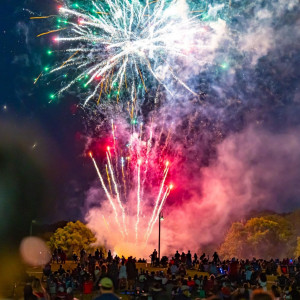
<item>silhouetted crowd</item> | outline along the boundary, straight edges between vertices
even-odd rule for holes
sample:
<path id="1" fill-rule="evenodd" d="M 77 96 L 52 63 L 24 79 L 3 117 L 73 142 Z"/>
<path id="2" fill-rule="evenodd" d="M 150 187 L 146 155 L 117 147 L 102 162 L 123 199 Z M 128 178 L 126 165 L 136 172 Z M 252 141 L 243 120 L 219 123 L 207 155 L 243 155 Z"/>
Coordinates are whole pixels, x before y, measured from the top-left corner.
<path id="1" fill-rule="evenodd" d="M 59 269 L 53 273 L 50 263 L 46 265 L 43 271 L 45 284 L 45 292 L 36 282 L 35 286 L 39 287 L 39 295 L 48 295 L 36 298 L 62 299 L 73 299 L 74 292 L 85 294 L 97 294 L 100 289 L 105 298 L 101 296 L 96 299 L 119 299 L 113 291 L 117 291 L 120 296 L 125 295 L 131 299 L 173 300 L 182 299 L 233 299 L 242 300 L 259 299 L 263 300 L 282 299 L 300 300 L 300 256 L 297 260 L 285 259 L 281 261 L 272 259 L 267 261 L 262 259 L 240 260 L 233 258 L 229 260 L 221 260 L 216 252 L 210 257 L 203 253 L 199 258 L 196 252 L 193 256 L 189 251 L 185 254 L 177 251 L 171 259 L 165 257 L 159 258 L 156 250 L 150 255 L 151 263 L 149 267 L 146 260 L 113 256 L 110 250 L 106 256 L 100 249 L 93 254 L 87 254 L 85 250 L 81 250 L 79 256 L 73 254 L 73 259 L 77 266 L 71 270 L 64 270 L 65 259 L 57 259 L 58 249 L 53 256 L 53 261 L 61 263 Z M 34 285 L 31 293 L 35 294 Z"/>

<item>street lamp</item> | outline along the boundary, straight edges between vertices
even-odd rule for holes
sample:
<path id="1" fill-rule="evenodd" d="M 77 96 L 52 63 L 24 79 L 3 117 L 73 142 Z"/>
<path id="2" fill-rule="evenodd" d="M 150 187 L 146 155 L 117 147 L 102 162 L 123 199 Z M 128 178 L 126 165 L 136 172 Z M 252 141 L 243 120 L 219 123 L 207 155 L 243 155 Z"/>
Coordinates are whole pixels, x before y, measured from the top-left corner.
<path id="1" fill-rule="evenodd" d="M 158 245 L 158 264 L 160 264 L 160 244 L 161 228 L 161 221 L 165 220 L 164 219 L 162 211 L 159 213 L 159 230 Z"/>
<path id="2" fill-rule="evenodd" d="M 35 224 L 38 222 L 35 220 L 31 220 L 30 227 L 30 236 L 32 236 L 32 232 L 33 228 L 32 228 L 34 223 Z"/>

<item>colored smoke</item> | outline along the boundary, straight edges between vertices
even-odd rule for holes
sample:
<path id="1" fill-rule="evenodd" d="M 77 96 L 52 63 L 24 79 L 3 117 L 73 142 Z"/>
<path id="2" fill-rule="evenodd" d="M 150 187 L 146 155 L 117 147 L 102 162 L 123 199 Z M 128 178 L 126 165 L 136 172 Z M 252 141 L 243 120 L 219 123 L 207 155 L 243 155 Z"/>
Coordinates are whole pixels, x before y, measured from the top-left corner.
<path id="1" fill-rule="evenodd" d="M 156 128 L 171 128 L 172 134 L 170 147 L 178 154 L 171 168 L 170 175 L 175 186 L 163 209 L 165 219 L 162 223 L 162 255 L 169 255 L 177 250 L 184 251 L 190 250 L 195 251 L 207 245 L 221 243 L 228 228 L 233 221 L 241 220 L 254 210 L 272 210 L 278 212 L 286 212 L 299 206 L 300 183 L 300 161 L 299 82 L 300 74 L 298 69 L 300 44 L 295 42 L 299 39 L 299 9 L 296 1 L 275 1 L 240 3 L 233 3 L 231 8 L 218 5 L 209 8 L 208 17 L 215 19 L 214 36 L 224 38 L 208 48 L 208 63 L 204 69 L 202 63 L 198 65 L 186 59 L 181 66 L 182 74 L 194 90 L 200 91 L 204 94 L 200 99 L 192 98 L 185 92 L 178 92 L 177 97 L 170 99 L 152 114 L 157 119 Z M 135 237 L 130 237 L 130 243 L 122 244 L 116 228 L 107 229 L 102 214 L 112 225 L 114 217 L 99 183 L 95 182 L 86 194 L 87 220 L 91 228 L 97 232 L 98 240 L 105 243 L 119 254 L 130 254 L 134 256 L 146 258 L 157 245 L 158 229 L 156 224 L 146 248 L 140 243 L 135 244 Z M 133 208 L 129 215 L 128 224 L 135 224 L 135 211 L 136 203 L 134 189 L 127 205 Z M 140 232 L 144 231 L 148 224 L 151 206 L 144 206 L 144 218 L 140 219 Z M 176 88 L 170 84 L 170 89 Z M 205 61 L 205 49 L 203 55 Z"/>

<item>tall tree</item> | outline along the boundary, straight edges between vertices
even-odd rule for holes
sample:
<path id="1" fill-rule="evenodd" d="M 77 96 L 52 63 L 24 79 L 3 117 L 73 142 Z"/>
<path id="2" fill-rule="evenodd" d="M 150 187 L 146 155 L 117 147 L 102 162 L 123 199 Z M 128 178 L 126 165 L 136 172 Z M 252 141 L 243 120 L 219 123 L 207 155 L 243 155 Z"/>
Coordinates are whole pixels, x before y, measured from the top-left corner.
<path id="1" fill-rule="evenodd" d="M 231 226 L 225 238 L 225 240 L 221 246 L 219 251 L 222 258 L 230 259 L 234 257 L 238 257 L 239 258 L 243 256 L 245 251 L 244 248 L 246 247 L 247 241 L 247 233 L 244 226 L 245 225 L 240 222 L 236 222 L 231 225 Z"/>
<path id="2" fill-rule="evenodd" d="M 273 258 L 285 256 L 289 256 L 293 254 L 293 249 L 290 242 L 293 238 L 293 228 L 291 223 L 284 217 L 277 215 L 272 215 L 256 218 L 252 218 L 245 223 L 233 223 L 227 234 L 223 243 L 220 248 L 220 254 L 225 258 L 230 258 L 234 257 L 245 258 L 257 257 L 262 258 Z"/>
<path id="3" fill-rule="evenodd" d="M 57 229 L 50 239 L 48 243 L 51 249 L 60 248 L 66 252 L 68 256 L 71 256 L 73 252 L 79 253 L 79 251 L 83 248 L 86 250 L 93 249 L 92 244 L 96 242 L 95 234 L 84 224 L 79 221 L 74 222 L 69 222 L 65 227 Z"/>

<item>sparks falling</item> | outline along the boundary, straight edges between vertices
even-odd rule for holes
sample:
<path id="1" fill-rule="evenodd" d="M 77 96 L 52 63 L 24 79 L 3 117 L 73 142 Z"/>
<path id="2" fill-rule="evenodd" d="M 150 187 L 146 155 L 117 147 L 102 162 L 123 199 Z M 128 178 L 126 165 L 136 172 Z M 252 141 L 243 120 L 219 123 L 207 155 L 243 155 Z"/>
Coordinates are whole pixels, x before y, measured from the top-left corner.
<path id="1" fill-rule="evenodd" d="M 162 155 L 157 153 L 152 156 L 150 155 L 151 151 L 158 151 L 155 147 L 156 143 L 151 147 L 149 140 L 152 136 L 152 129 L 150 131 L 148 140 L 144 141 L 142 137 L 143 132 L 139 129 L 139 134 L 136 132 L 130 135 L 130 140 L 126 150 L 117 149 L 112 150 L 109 146 L 106 149 L 106 170 L 102 172 L 107 172 L 107 183 L 101 173 L 92 152 L 89 152 L 99 178 L 102 187 L 110 204 L 113 213 L 115 217 L 115 222 L 124 241 L 129 240 L 135 237 L 136 244 L 142 242 L 147 243 L 159 215 L 171 190 L 172 186 L 166 184 L 170 164 L 168 160 L 164 162 L 164 166 L 161 170 L 157 184 L 158 193 L 155 199 L 152 203 L 145 203 L 147 197 L 143 197 L 142 191 L 149 182 L 147 182 L 147 173 L 151 168 L 151 158 Z M 127 151 L 127 160 L 121 157 L 119 165 L 113 166 L 112 161 L 117 153 Z M 117 148 L 121 147 L 117 141 L 117 132 L 115 127 L 112 127 L 111 137 L 114 139 L 113 145 Z M 141 233 L 140 222 L 140 218 L 149 218 L 148 223 L 148 227 L 144 229 L 146 231 Z M 127 197 L 135 198 L 136 207 L 128 207 Z M 143 211 L 147 205 L 152 208 L 152 213 Z M 131 218 L 135 215 L 135 220 L 134 224 L 130 224 L 129 217 Z M 152 162 L 154 166 L 159 167 L 159 162 Z M 152 182 L 150 182 L 151 190 L 155 190 Z M 117 168 L 123 171 L 118 173 Z M 112 183 L 113 189 L 110 188 Z"/>
<path id="2" fill-rule="evenodd" d="M 193 95 L 197 95 L 180 75 L 180 64 L 186 60 L 193 61 L 193 64 L 203 64 L 204 58 L 195 56 L 202 55 L 203 49 L 209 48 L 206 33 L 207 23 L 204 27 L 200 20 L 201 10 L 191 11 L 184 0 L 142 2 L 138 0 L 108 0 L 102 1 L 96 0 L 94 1 L 84 1 L 80 4 L 67 2 L 58 8 L 59 18 L 59 28 L 37 35 L 41 36 L 56 33 L 53 39 L 54 43 L 59 44 L 59 53 L 63 53 L 67 56 L 63 62 L 52 68 L 48 68 L 48 73 L 56 73 L 68 75 L 62 86 L 51 98 L 52 100 L 77 84 L 81 85 L 86 92 L 85 105 L 92 99 L 99 104 L 105 92 L 108 98 L 114 97 L 118 103 L 120 98 L 128 102 L 129 112 L 133 111 L 138 102 L 141 102 L 150 87 L 157 83 L 165 88 L 167 92 L 174 95 L 169 86 L 176 84 L 181 86 Z M 201 43 L 201 39 L 206 42 Z"/>
<path id="3" fill-rule="evenodd" d="M 92 155 L 92 152 L 89 152 L 89 155 L 91 158 L 95 167 L 97 174 L 101 183 L 107 197 L 113 209 L 115 216 L 115 220 L 117 224 L 120 229 L 120 233 L 124 236 L 123 230 L 120 224 L 118 217 L 118 213 L 116 207 L 112 198 L 107 189 L 102 176 L 100 172 L 96 162 Z"/>

